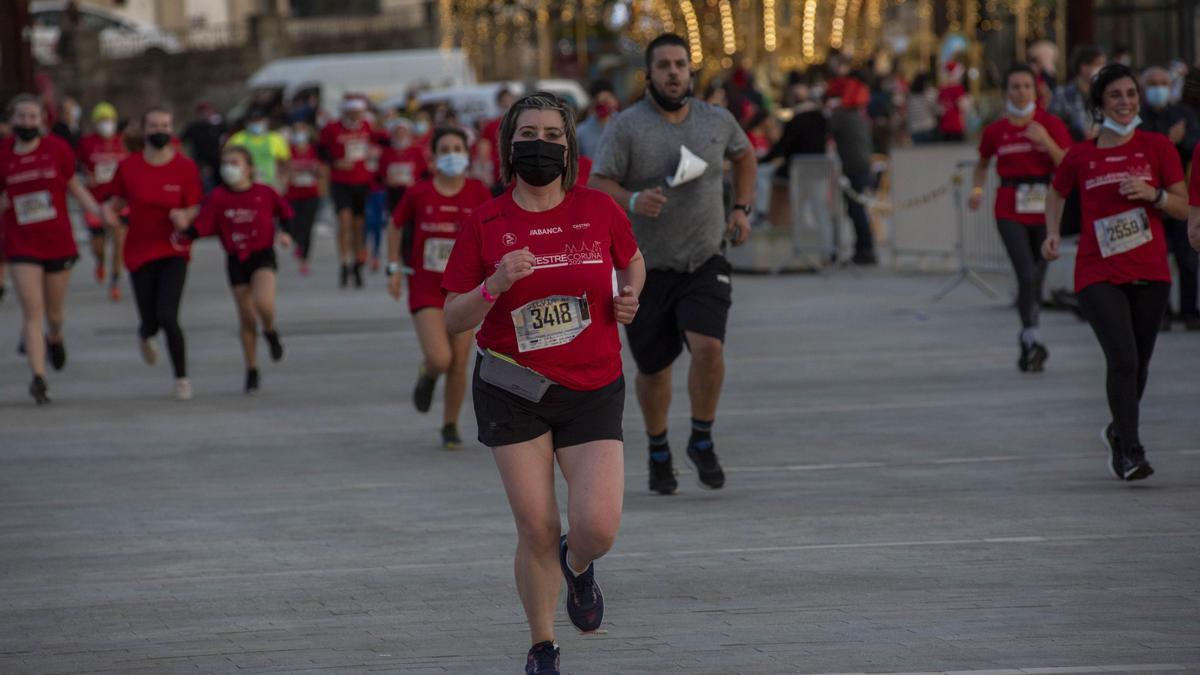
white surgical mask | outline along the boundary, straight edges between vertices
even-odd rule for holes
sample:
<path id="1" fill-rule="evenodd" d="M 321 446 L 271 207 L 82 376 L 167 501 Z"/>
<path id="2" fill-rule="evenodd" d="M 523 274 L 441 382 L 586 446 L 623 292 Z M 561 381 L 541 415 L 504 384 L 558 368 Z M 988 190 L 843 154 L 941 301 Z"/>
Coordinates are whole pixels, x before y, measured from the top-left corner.
<path id="1" fill-rule="evenodd" d="M 1006 110 L 1008 114 L 1020 117 L 1028 117 L 1034 113 L 1036 106 L 1036 101 L 1031 101 L 1024 106 L 1019 108 L 1013 104 L 1010 100 L 1006 100 Z"/>
<path id="2" fill-rule="evenodd" d="M 111 138 L 115 135 L 117 126 L 115 121 L 111 120 L 102 120 L 96 124 L 96 132 L 102 137 L 107 139 Z"/>
<path id="3" fill-rule="evenodd" d="M 294 145 L 300 146 L 307 145 L 309 141 L 309 134 L 305 131 L 297 131 L 292 133 L 292 141 Z"/>
<path id="4" fill-rule="evenodd" d="M 262 122 L 253 122 L 246 125 L 247 132 L 253 135 L 261 135 L 267 131 L 266 124 Z"/>
<path id="5" fill-rule="evenodd" d="M 465 171 L 469 163 L 469 157 L 464 153 L 448 153 L 439 156 L 436 161 L 436 166 L 438 171 L 447 176 L 456 177 L 462 175 Z"/>
<path id="6" fill-rule="evenodd" d="M 235 164 L 223 163 L 220 170 L 221 176 L 225 183 L 231 186 L 240 183 L 244 177 L 244 169 L 240 166 Z"/>
<path id="7" fill-rule="evenodd" d="M 1131 134 L 1142 122 L 1141 116 L 1136 116 L 1128 125 L 1122 125 L 1106 115 L 1104 118 L 1102 126 L 1107 129 L 1114 132 L 1120 136 L 1125 136 Z"/>
<path id="8" fill-rule="evenodd" d="M 419 135 L 424 135 L 429 129 L 429 123 L 425 121 L 419 121 L 414 124 L 414 131 Z"/>

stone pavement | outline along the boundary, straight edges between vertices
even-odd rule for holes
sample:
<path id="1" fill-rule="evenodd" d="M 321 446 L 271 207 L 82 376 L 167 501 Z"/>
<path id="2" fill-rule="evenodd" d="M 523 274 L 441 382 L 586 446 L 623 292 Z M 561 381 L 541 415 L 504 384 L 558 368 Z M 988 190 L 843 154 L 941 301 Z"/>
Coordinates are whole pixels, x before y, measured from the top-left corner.
<path id="1" fill-rule="evenodd" d="M 729 351 L 729 375 L 715 436 L 730 477 L 724 491 L 703 491 L 684 468 L 679 496 L 653 498 L 646 490 L 644 430 L 631 392 L 627 407 L 627 499 L 618 546 L 597 567 L 608 601 L 604 632 L 579 636 L 560 613 L 564 672 L 793 673 L 943 671 L 1014 673 L 1200 672 L 1200 335 L 1177 332 L 1161 336 L 1143 409 L 1144 439 L 1158 474 L 1140 485 L 1109 478 L 1098 436 L 1106 417 L 1101 353 L 1087 326 L 1064 312 L 1048 312 L 1043 321 L 1052 356 L 1043 375 L 1021 375 L 1015 368 L 1017 322 L 1014 311 L 964 285 L 939 305 L 928 302 L 945 278 L 871 273 L 737 278 Z M 28 372 L 14 352 L 20 312 L 10 294 L 0 309 L 0 673 L 349 672 L 515 673 L 522 668 L 528 638 L 510 572 L 514 529 L 489 453 L 474 443 L 455 453 L 437 447 L 438 416 L 417 415 L 408 401 L 418 359 L 411 323 L 373 275 L 365 292 L 337 291 L 327 237 L 313 277 L 301 279 L 284 259 L 279 322 L 288 353 L 282 364 L 264 364 L 262 394 L 245 398 L 232 306 L 214 242 L 202 243 L 190 274 L 183 314 L 196 399 L 172 401 L 169 366 L 143 366 L 135 349 L 133 304 L 108 304 L 84 260 L 75 274 L 68 312 L 69 366 L 50 377 L 55 404 L 35 409 L 26 392 Z M 672 434 L 678 456 L 687 437 L 683 369 L 678 370 Z M 463 435 L 475 436 L 468 402 Z"/>

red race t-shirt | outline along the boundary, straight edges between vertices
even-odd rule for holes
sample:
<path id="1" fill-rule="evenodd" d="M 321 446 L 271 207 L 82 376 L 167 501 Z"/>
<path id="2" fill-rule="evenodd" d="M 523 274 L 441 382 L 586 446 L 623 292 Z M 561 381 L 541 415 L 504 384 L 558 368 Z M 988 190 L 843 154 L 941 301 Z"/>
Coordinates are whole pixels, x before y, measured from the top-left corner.
<path id="1" fill-rule="evenodd" d="M 75 173 L 75 157 L 70 145 L 55 136 L 43 136 L 33 150 L 24 154 L 17 154 L 13 143 L 0 149 L 0 191 L 7 195 L 10 207 L 3 212 L 3 251 L 7 258 L 24 257 L 39 260 L 53 260 L 75 257 L 78 253 L 67 208 L 67 184 Z"/>
<path id="2" fill-rule="evenodd" d="M 405 263 L 412 271 L 409 277 L 409 308 L 412 313 L 427 307 L 442 308 L 445 296 L 441 293 L 442 275 L 462 225 L 477 207 L 493 198 L 486 187 L 478 180 L 467 179 L 462 188 L 456 195 L 448 197 L 438 192 L 432 179 L 427 179 L 406 190 L 393 215 L 392 224 L 400 229 L 412 228 L 412 248 Z"/>
<path id="3" fill-rule="evenodd" d="M 370 184 L 374 178 L 368 164 L 372 145 L 376 143 L 379 137 L 369 123 L 363 121 L 355 128 L 349 128 L 340 120 L 327 125 L 322 129 L 319 142 L 332 161 L 331 178 L 332 182 L 343 184 L 358 185 Z M 353 167 L 347 170 L 337 168 L 336 162 L 343 159 L 353 161 Z"/>
<path id="4" fill-rule="evenodd" d="M 1196 145 L 1191 162 L 1191 174 L 1189 186 L 1189 206 L 1200 208 L 1200 144 Z"/>
<path id="5" fill-rule="evenodd" d="M 1000 186 L 995 199 L 994 213 L 997 221 L 1004 220 L 1030 225 L 1044 224 L 1045 198 L 1049 178 L 1055 169 L 1051 156 L 1026 137 L 1026 127 L 1013 124 L 1008 118 L 1004 117 L 988 125 L 983 132 L 979 147 L 980 160 L 986 162 L 996 156 L 996 171 L 1002 179 L 1043 178 L 1048 182 L 1030 184 L 1026 187 Z M 1065 124 L 1056 116 L 1037 109 L 1033 120 L 1042 125 L 1056 144 L 1065 149 L 1070 147 L 1072 140 Z"/>
<path id="6" fill-rule="evenodd" d="M 501 173 L 499 143 L 499 132 L 503 117 L 503 115 L 487 122 L 481 131 L 481 137 L 488 140 L 490 145 L 490 158 L 492 167 L 493 179 L 493 184 L 499 184 L 501 179 Z"/>
<path id="7" fill-rule="evenodd" d="M 1075 292 L 1097 283 L 1125 284 L 1140 280 L 1170 282 L 1165 233 L 1160 212 L 1151 202 L 1128 199 L 1120 194 L 1119 184 L 1128 177 L 1139 178 L 1156 188 L 1166 188 L 1184 180 L 1182 166 L 1177 152 L 1166 136 L 1138 130 L 1130 141 L 1118 147 L 1101 149 L 1092 140 L 1072 146 L 1055 174 L 1052 187 L 1065 198 L 1075 188 L 1080 189 L 1081 233 L 1075 265 Z"/>
<path id="8" fill-rule="evenodd" d="M 112 183 L 118 165 L 129 153 L 121 136 L 115 135 L 107 139 L 97 134 L 88 134 L 80 140 L 77 152 L 79 162 L 85 167 L 88 176 L 87 185 L 94 198 L 100 203 L 112 196 Z"/>
<path id="9" fill-rule="evenodd" d="M 943 86 L 938 92 L 938 99 L 943 111 L 939 126 L 941 132 L 949 134 L 960 134 L 965 132 L 965 125 L 962 113 L 959 107 L 959 100 L 968 94 L 963 84 L 955 83 Z"/>
<path id="10" fill-rule="evenodd" d="M 577 391 L 593 391 L 613 382 L 622 372 L 619 338 L 613 305 L 613 268 L 625 269 L 638 249 L 627 214 L 604 192 L 576 186 L 568 191 L 563 202 L 549 211 L 537 213 L 520 209 L 510 191 L 480 206 L 464 224 L 445 270 L 442 289 L 456 293 L 479 292 L 478 286 L 494 272 L 505 253 L 526 247 L 536 256 L 535 271 L 501 295 L 484 320 L 476 339 L 479 346 L 508 356 L 564 386 Z"/>
<path id="11" fill-rule="evenodd" d="M 288 220 L 295 216 L 292 208 L 273 188 L 263 184 L 254 183 L 245 191 L 236 191 L 224 186 L 216 188 L 205 201 L 194 224 L 198 236 L 203 237 L 219 233 L 224 251 L 243 262 L 257 251 L 272 248 L 274 244 L 276 219 Z"/>
<path id="12" fill-rule="evenodd" d="M 288 181 L 286 197 L 289 201 L 298 201 L 304 199 L 319 197 L 319 187 L 321 172 L 321 164 L 316 149 L 311 145 L 291 146 L 291 158 L 288 164 Z"/>
<path id="13" fill-rule="evenodd" d="M 147 263 L 161 258 L 178 257 L 190 258 L 190 247 L 172 243 L 172 234 L 176 231 L 169 218 L 170 210 L 198 205 L 204 195 L 197 165 L 192 160 L 178 153 L 164 165 L 150 165 L 140 152 L 129 156 L 119 164 L 113 183 L 113 194 L 126 200 L 129 208 L 127 235 L 123 250 L 125 265 L 131 271 L 135 271 Z"/>
<path id="14" fill-rule="evenodd" d="M 412 187 L 422 180 L 428 171 L 428 166 L 424 147 L 413 144 L 401 149 L 389 146 L 384 149 L 379 162 L 379 180 L 387 189 L 405 188 Z"/>

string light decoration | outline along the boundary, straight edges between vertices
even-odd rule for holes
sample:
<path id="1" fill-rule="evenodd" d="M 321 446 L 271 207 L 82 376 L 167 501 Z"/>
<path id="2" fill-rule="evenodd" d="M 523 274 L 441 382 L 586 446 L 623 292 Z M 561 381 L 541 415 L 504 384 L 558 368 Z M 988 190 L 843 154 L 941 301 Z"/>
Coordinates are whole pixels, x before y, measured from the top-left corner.
<path id="1" fill-rule="evenodd" d="M 763 0 L 763 23 L 764 47 L 767 52 L 774 52 L 777 48 L 776 21 L 776 13 L 775 0 Z"/>
<path id="2" fill-rule="evenodd" d="M 836 0 L 832 22 L 829 43 L 831 47 L 839 49 L 843 46 L 845 26 L 845 18 L 848 7 L 848 0 Z"/>
<path id="3" fill-rule="evenodd" d="M 805 0 L 802 24 L 802 55 L 806 63 L 813 63 L 816 59 L 816 43 L 815 39 L 817 10 L 818 6 L 818 0 Z"/>
<path id="4" fill-rule="evenodd" d="M 669 4 L 664 1 L 659 6 L 659 16 L 662 27 L 665 32 L 675 32 L 676 29 L 673 14 Z"/>
<path id="5" fill-rule="evenodd" d="M 691 55 L 693 65 L 698 66 L 702 64 L 704 57 L 702 39 L 699 22 L 694 8 L 690 0 L 681 0 L 680 5 L 686 24 Z"/>
<path id="6" fill-rule="evenodd" d="M 727 56 L 732 56 L 737 50 L 735 24 L 730 0 L 720 0 L 719 9 L 721 18 L 722 32 L 724 51 Z"/>

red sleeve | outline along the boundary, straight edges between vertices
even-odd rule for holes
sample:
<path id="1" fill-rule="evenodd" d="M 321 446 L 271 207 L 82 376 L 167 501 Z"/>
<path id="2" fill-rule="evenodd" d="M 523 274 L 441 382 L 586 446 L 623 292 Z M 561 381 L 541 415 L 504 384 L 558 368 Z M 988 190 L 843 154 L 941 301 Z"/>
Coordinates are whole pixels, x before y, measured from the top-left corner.
<path id="1" fill-rule="evenodd" d="M 996 154 L 996 142 L 997 128 L 994 123 L 986 126 L 982 134 L 978 150 L 980 158 L 984 160 L 988 160 Z"/>
<path id="2" fill-rule="evenodd" d="M 445 292 L 465 293 L 474 289 L 486 279 L 487 272 L 484 268 L 481 242 L 479 234 L 480 220 L 480 211 L 475 211 L 462 226 L 444 272 L 441 286 Z"/>
<path id="3" fill-rule="evenodd" d="M 392 216 L 392 224 L 398 229 L 402 230 L 411 223 L 415 217 L 417 193 L 416 185 L 412 188 L 405 190 L 400 202 L 395 209 Z"/>
<path id="4" fill-rule="evenodd" d="M 1158 145 L 1157 152 L 1159 159 L 1159 173 L 1163 188 L 1167 188 L 1185 180 L 1185 175 L 1178 151 L 1165 135 L 1155 134 L 1155 139 Z"/>
<path id="5" fill-rule="evenodd" d="M 210 236 L 217 231 L 217 218 L 222 206 L 217 202 L 220 202 L 220 192 L 213 192 L 205 202 L 201 208 L 197 217 L 193 223 L 193 226 L 199 238 Z"/>
<path id="6" fill-rule="evenodd" d="M 1052 185 L 1062 198 L 1068 196 L 1075 188 L 1077 184 L 1078 159 L 1087 145 L 1081 144 L 1071 147 L 1055 172 Z"/>
<path id="7" fill-rule="evenodd" d="M 638 249 L 638 245 L 632 230 L 631 223 L 624 210 L 617 206 L 616 202 L 608 194 L 603 194 L 601 200 L 609 212 L 611 247 L 611 255 L 615 268 L 625 270 Z"/>
<path id="8" fill-rule="evenodd" d="M 1191 165 L 1191 176 L 1189 192 L 1189 204 L 1193 207 L 1200 207 L 1200 144 L 1197 144 L 1193 154 Z"/>
<path id="9" fill-rule="evenodd" d="M 200 204 L 204 196 L 202 183 L 197 165 L 188 159 L 185 179 L 183 183 L 183 197 L 185 205 L 189 207 Z"/>

